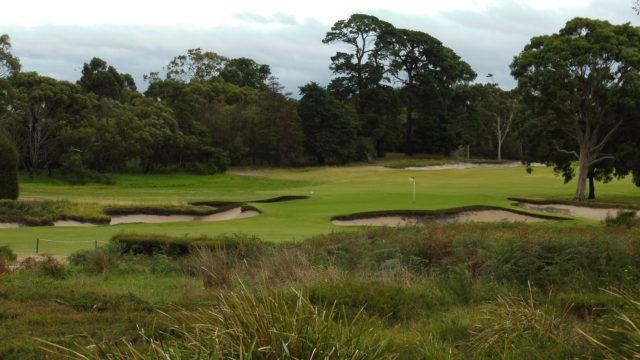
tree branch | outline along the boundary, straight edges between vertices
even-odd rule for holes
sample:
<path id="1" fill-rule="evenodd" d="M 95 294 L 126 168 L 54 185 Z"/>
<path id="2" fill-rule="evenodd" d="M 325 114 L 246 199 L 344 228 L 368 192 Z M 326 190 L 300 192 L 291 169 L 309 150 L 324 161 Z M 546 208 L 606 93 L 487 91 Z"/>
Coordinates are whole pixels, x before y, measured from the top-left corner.
<path id="1" fill-rule="evenodd" d="M 573 155 L 579 160 L 580 159 L 579 154 L 575 151 L 570 151 L 562 149 L 557 146 L 556 147 L 556 151 L 568 154 Z"/>

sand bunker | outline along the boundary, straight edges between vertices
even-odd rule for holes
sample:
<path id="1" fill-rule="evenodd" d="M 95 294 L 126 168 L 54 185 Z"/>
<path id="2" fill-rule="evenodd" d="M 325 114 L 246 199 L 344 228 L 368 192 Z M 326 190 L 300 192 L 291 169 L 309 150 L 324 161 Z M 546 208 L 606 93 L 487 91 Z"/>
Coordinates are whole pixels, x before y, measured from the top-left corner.
<path id="1" fill-rule="evenodd" d="M 386 215 L 359 216 L 355 219 L 348 219 L 348 216 L 344 217 L 338 217 L 332 220 L 333 225 L 346 226 L 413 226 L 433 222 L 445 224 L 455 223 L 476 222 L 520 222 L 525 223 L 538 222 L 552 220 L 562 220 L 562 218 L 547 216 L 541 216 L 529 215 L 522 213 L 498 209 L 480 209 L 478 210 L 467 210 L 456 212 L 446 210 L 439 213 L 435 211 L 429 213 L 396 215 L 392 214 Z"/>
<path id="2" fill-rule="evenodd" d="M 615 217 L 619 211 L 635 211 L 634 209 L 616 208 L 596 208 L 580 206 L 576 206 L 563 204 L 539 204 L 524 202 L 518 202 L 517 206 L 528 209 L 537 211 L 560 214 L 575 217 L 598 220 L 604 220 L 608 217 Z M 639 214 L 636 210 L 636 216 Z"/>
<path id="3" fill-rule="evenodd" d="M 465 162 L 436 165 L 409 167 L 404 168 L 404 170 L 437 170 L 460 169 L 490 168 L 510 168 L 524 166 L 521 162 L 515 162 L 493 163 L 463 163 Z M 529 166 L 536 167 L 545 167 L 545 164 L 537 163 L 533 163 Z"/>
<path id="4" fill-rule="evenodd" d="M 15 228 L 23 227 L 22 226 L 22 224 L 14 222 L 0 222 L 0 229 Z"/>
<path id="5" fill-rule="evenodd" d="M 113 225 L 127 223 L 156 223 L 179 222 L 207 222 L 222 221 L 246 218 L 256 216 L 260 214 L 258 211 L 252 210 L 243 211 L 241 207 L 236 207 L 228 210 L 204 216 L 184 215 L 148 215 L 142 214 L 116 215 L 112 216 L 110 224 Z"/>
<path id="6" fill-rule="evenodd" d="M 55 221 L 53 226 L 60 227 L 87 227 L 133 223 L 158 223 L 181 222 L 210 222 L 231 220 L 247 218 L 259 215 L 259 211 L 252 209 L 244 209 L 240 206 L 228 210 L 219 212 L 209 215 L 200 216 L 188 215 L 153 215 L 141 214 L 113 215 L 109 224 L 101 224 L 71 220 L 63 220 Z M 0 223 L 0 228 L 16 228 L 29 225 L 23 225 L 19 223 Z"/>

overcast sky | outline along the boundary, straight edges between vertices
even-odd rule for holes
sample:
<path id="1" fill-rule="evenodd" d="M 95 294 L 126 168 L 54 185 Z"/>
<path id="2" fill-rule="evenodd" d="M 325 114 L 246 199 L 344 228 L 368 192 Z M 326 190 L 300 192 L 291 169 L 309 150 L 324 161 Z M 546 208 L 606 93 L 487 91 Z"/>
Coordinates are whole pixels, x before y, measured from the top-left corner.
<path id="1" fill-rule="evenodd" d="M 21 0 L 3 4 L 0 19 L 0 32 L 10 35 L 13 47 L 12 52 L 21 59 L 24 71 L 36 71 L 40 74 L 74 82 L 79 79 L 82 65 L 93 57 L 100 57 L 121 72 L 133 74 L 139 88 L 147 88 L 142 79 L 143 74 L 159 70 L 174 57 L 197 47 L 229 57 L 249 57 L 257 62 L 270 65 L 273 73 L 290 92 L 297 96 L 297 88 L 313 80 L 326 86 L 332 75 L 329 69 L 330 57 L 338 50 L 337 46 L 324 45 L 320 42 L 333 23 L 354 13 L 371 14 L 396 26 L 426 32 L 439 39 L 470 64 L 478 74 L 478 81 L 484 82 L 488 73 L 506 90 L 516 85 L 507 68 L 514 55 L 518 54 L 533 36 L 557 32 L 570 19 L 577 16 L 607 20 L 615 24 L 630 22 L 640 26 L 640 17 L 632 10 L 633 0 L 433 0 L 303 1 L 199 1 L 195 0 L 165 1 L 114 0 L 98 2 L 82 0 Z"/>

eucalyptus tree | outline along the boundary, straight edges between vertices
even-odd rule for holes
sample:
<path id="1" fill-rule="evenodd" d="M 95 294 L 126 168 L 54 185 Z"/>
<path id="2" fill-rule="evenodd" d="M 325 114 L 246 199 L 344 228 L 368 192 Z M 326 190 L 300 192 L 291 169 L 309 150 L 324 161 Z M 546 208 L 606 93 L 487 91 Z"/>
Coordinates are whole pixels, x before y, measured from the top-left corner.
<path id="1" fill-rule="evenodd" d="M 19 59 L 11 54 L 11 44 L 9 36 L 6 34 L 2 34 L 4 35 L 0 35 L 0 78 L 5 78 L 14 75 L 19 72 L 21 67 Z"/>
<path id="2" fill-rule="evenodd" d="M 515 57 L 511 65 L 511 73 L 518 81 L 518 88 L 528 116 L 525 135 L 530 143 L 540 143 L 542 138 L 545 144 L 527 154 L 529 160 L 551 162 L 564 176 L 566 182 L 574 176 L 571 160 L 579 162 L 576 188 L 574 200 L 584 201 L 589 171 L 606 161 L 616 159 L 616 138 L 621 128 L 628 128 L 627 132 L 635 130 L 640 124 L 637 113 L 638 100 L 640 96 L 640 29 L 629 24 L 613 25 L 605 21 L 582 18 L 571 19 L 557 34 L 534 37 L 519 55 Z"/>
<path id="3" fill-rule="evenodd" d="M 227 82 L 241 87 L 246 86 L 258 89 L 262 89 L 266 88 L 266 82 L 271 74 L 270 65 L 258 64 L 254 60 L 244 57 L 228 60 L 224 65 L 219 74 L 222 79 Z"/>
<path id="4" fill-rule="evenodd" d="M 506 91 L 499 88 L 497 84 L 487 84 L 484 88 L 482 103 L 482 107 L 490 116 L 491 125 L 497 146 L 497 156 L 498 160 L 502 160 L 502 146 L 507 136 L 511 133 L 513 120 L 516 113 L 516 108 L 518 103 L 516 91 Z"/>
<path id="5" fill-rule="evenodd" d="M 100 98 L 108 98 L 120 101 L 123 99 L 124 92 L 128 90 L 132 91 L 136 91 L 136 87 L 135 82 L 130 74 L 121 74 L 112 66 L 108 66 L 106 61 L 94 56 L 89 63 L 84 63 L 82 71 L 82 75 L 78 83 L 84 93 L 94 93 Z"/>
<path id="6" fill-rule="evenodd" d="M 196 48 L 188 50 L 186 55 L 181 55 L 174 57 L 164 69 L 166 73 L 166 78 L 182 82 L 188 82 L 193 79 L 198 80 L 207 80 L 219 75 L 225 64 L 229 59 L 214 52 L 208 51 L 203 52 L 201 48 Z M 151 77 L 159 75 L 152 73 Z"/>

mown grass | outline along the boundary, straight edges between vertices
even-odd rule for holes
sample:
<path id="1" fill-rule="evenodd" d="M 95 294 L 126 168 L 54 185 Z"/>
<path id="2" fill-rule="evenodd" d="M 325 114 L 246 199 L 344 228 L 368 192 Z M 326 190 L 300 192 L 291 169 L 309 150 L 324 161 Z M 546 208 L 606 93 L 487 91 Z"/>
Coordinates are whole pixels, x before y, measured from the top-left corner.
<path id="1" fill-rule="evenodd" d="M 536 227 L 520 224 L 468 224 L 464 225 L 434 225 L 416 228 L 384 228 L 319 235 L 301 242 L 276 244 L 256 242 L 256 238 L 235 236 L 236 243 L 247 242 L 252 253 L 237 251 L 240 247 L 212 246 L 170 258 L 160 246 L 152 255 L 119 255 L 123 249 L 117 244 L 73 256 L 60 278 L 29 270 L 0 277 L 0 306 L 7 321 L 0 324 L 0 354 L 7 358 L 43 358 L 48 354 L 37 346 L 78 358 L 102 359 L 257 358 L 271 359 L 309 358 L 312 352 L 331 358 L 460 359 L 524 359 L 595 358 L 604 351 L 593 339 L 610 347 L 634 342 L 633 328 L 620 315 L 640 319 L 640 312 L 626 300 L 604 289 L 623 291 L 629 299 L 639 299 L 640 261 L 640 228 L 623 226 L 597 227 Z M 607 329 L 626 331 L 617 337 Z M 80 352 L 79 356 L 56 346 Z"/>
<path id="2" fill-rule="evenodd" d="M 0 229 L 0 245 L 10 245 L 17 253 L 33 253 L 36 237 L 73 243 L 55 245 L 50 244 L 42 251 L 54 254 L 66 254 L 79 249 L 90 247 L 93 240 L 106 241 L 115 234 L 123 232 L 153 233 L 175 236 L 193 236 L 243 232 L 274 242 L 301 240 L 316 234 L 324 234 L 344 229 L 331 224 L 330 219 L 337 215 L 380 210 L 434 210 L 476 205 L 485 205 L 513 208 L 510 197 L 555 198 L 570 199 L 574 191 L 574 183 L 564 184 L 550 169 L 538 168 L 528 175 L 524 168 L 417 171 L 390 169 L 380 166 L 358 166 L 285 169 L 265 169 L 260 176 L 241 176 L 230 174 L 207 176 L 183 174 L 133 175 L 112 175 L 117 184 L 110 186 L 96 184 L 73 186 L 40 178 L 32 179 L 22 178 L 22 196 L 54 200 L 63 199 L 73 203 L 106 205 L 147 206 L 169 205 L 184 206 L 195 201 L 222 201 L 243 202 L 288 195 L 309 195 L 310 199 L 276 203 L 258 203 L 252 204 L 262 211 L 261 216 L 233 221 L 155 224 L 125 224 L 92 228 L 56 228 L 52 227 Z M 640 205 L 638 189 L 628 180 L 596 185 L 601 201 Z M 408 176 L 416 176 L 416 202 L 411 199 L 411 185 Z M 577 219 L 562 226 L 569 226 L 573 223 L 597 224 L 597 221 Z"/>

